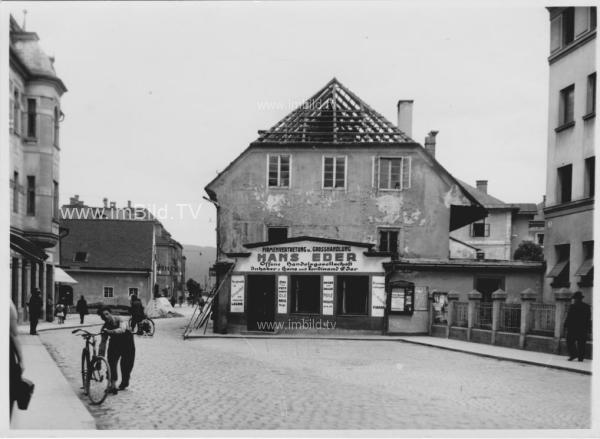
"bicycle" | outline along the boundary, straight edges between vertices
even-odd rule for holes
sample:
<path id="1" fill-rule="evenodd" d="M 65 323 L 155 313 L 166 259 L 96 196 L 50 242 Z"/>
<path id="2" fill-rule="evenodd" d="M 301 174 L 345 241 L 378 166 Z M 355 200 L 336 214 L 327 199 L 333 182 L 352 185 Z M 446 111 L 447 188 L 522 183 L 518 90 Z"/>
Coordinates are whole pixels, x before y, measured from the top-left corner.
<path id="1" fill-rule="evenodd" d="M 153 320 L 146 316 L 142 320 L 137 323 L 137 330 L 136 334 L 139 335 L 149 336 L 153 336 L 155 331 L 155 325 Z M 129 328 L 133 333 L 133 316 L 129 321 Z"/>
<path id="2" fill-rule="evenodd" d="M 72 330 L 72 334 L 83 333 L 79 335 L 85 339 L 85 346 L 82 350 L 81 363 L 81 372 L 84 394 L 88 396 L 93 405 L 99 405 L 106 399 L 111 381 L 110 368 L 106 359 L 102 356 L 97 355 L 96 341 L 96 337 L 102 334 L 94 334 L 82 329 Z"/>

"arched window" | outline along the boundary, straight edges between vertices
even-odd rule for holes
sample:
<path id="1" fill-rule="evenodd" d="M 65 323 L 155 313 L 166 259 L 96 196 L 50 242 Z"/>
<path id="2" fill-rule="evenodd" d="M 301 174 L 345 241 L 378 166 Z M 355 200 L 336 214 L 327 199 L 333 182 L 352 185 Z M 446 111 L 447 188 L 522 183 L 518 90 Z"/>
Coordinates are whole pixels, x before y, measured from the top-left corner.
<path id="1" fill-rule="evenodd" d="M 54 136 L 53 140 L 55 146 L 58 146 L 59 142 L 59 122 L 60 112 L 56 106 L 54 108 Z"/>

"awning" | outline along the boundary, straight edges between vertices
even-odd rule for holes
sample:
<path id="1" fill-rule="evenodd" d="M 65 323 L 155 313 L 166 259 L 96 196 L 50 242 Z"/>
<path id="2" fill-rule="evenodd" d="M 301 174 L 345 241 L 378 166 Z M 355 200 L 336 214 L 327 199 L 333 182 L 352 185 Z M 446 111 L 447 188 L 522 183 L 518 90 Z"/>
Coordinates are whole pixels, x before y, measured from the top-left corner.
<path id="1" fill-rule="evenodd" d="M 546 276 L 546 277 L 553 278 L 557 277 L 561 274 L 568 264 L 570 260 L 564 260 L 558 262 Z"/>
<path id="2" fill-rule="evenodd" d="M 57 283 L 70 284 L 74 284 L 79 283 L 75 280 L 63 270 L 60 268 L 55 266 L 54 269 L 54 282 Z"/>
<path id="3" fill-rule="evenodd" d="M 10 248 L 15 251 L 29 258 L 39 262 L 42 262 L 48 258 L 48 256 L 43 249 L 28 239 L 16 233 L 11 231 L 10 234 Z"/>
<path id="4" fill-rule="evenodd" d="M 587 276 L 593 269 L 593 259 L 586 259 L 580 267 L 575 274 L 577 276 Z"/>

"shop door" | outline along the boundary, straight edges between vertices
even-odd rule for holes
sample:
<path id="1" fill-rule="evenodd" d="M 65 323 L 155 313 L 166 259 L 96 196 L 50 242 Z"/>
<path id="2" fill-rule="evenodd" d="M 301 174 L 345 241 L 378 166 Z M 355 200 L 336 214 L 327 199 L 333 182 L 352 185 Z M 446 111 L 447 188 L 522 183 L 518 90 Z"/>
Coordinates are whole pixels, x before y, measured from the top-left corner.
<path id="1" fill-rule="evenodd" d="M 276 279 L 274 275 L 247 275 L 248 287 L 247 320 L 247 330 L 272 332 L 275 314 L 275 299 Z"/>

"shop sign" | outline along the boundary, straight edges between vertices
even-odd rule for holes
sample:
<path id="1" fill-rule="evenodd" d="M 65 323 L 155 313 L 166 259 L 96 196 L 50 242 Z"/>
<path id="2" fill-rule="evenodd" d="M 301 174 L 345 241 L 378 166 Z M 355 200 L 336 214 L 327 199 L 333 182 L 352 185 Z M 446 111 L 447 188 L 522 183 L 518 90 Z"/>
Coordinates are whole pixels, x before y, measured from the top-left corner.
<path id="1" fill-rule="evenodd" d="M 245 284 L 243 275 L 232 275 L 231 278 L 231 289 L 230 312 L 244 313 L 244 290 Z"/>
<path id="2" fill-rule="evenodd" d="M 383 317 L 385 309 L 386 303 L 385 278 L 384 276 L 372 276 L 371 281 L 371 292 L 372 296 L 371 301 L 371 316 L 376 317 Z"/>
<path id="3" fill-rule="evenodd" d="M 323 284 L 322 288 L 323 294 L 323 315 L 333 315 L 333 311 L 334 305 L 333 307 L 334 297 L 334 276 L 323 276 L 323 281 L 322 279 Z"/>
<path id="4" fill-rule="evenodd" d="M 238 259 L 236 270 L 242 272 L 335 272 L 339 273 L 354 272 L 382 272 L 382 262 L 388 261 L 390 257 L 366 257 L 363 253 L 367 250 L 363 247 L 335 244 L 328 244 L 312 241 L 302 241 L 297 243 L 266 246 L 252 249 L 248 257 Z"/>
<path id="5" fill-rule="evenodd" d="M 278 276 L 278 311 L 276 311 L 280 314 L 286 314 L 287 312 L 288 285 L 288 276 Z"/>

